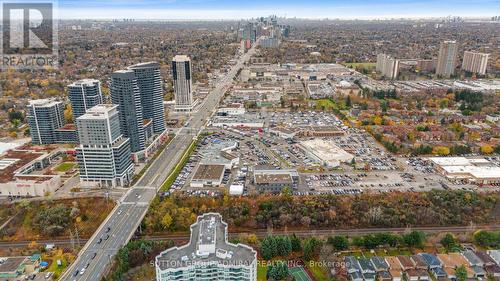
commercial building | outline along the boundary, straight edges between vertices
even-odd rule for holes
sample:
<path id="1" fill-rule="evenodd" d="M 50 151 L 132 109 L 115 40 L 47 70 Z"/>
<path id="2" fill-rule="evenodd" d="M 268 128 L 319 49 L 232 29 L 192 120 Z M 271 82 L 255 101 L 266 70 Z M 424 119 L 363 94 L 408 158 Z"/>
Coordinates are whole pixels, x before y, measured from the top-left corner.
<path id="1" fill-rule="evenodd" d="M 142 151 L 145 147 L 145 142 L 144 121 L 142 109 L 140 89 L 139 88 L 136 76 L 133 70 L 121 70 L 113 73 L 111 77 L 111 88 L 110 88 L 112 103 L 118 105 L 118 109 L 120 122 L 120 128 L 121 132 L 125 137 L 130 139 L 130 145 L 132 152 Z"/>
<path id="2" fill-rule="evenodd" d="M 239 146 L 237 141 L 215 139 L 203 144 L 205 144 L 203 148 L 198 153 L 201 158 L 200 162 L 191 180 L 190 185 L 192 187 L 198 188 L 207 187 L 218 187 L 222 184 L 223 178 L 226 172 L 229 171 L 239 163 L 239 156 L 231 152 Z"/>
<path id="3" fill-rule="evenodd" d="M 140 93 L 143 117 L 145 119 L 150 119 L 153 124 L 153 133 L 162 133 L 165 129 L 165 116 L 163 102 L 162 79 L 161 80 L 160 66 L 158 62 L 149 62 L 133 65 L 128 68 L 133 71 L 136 77 Z"/>
<path id="4" fill-rule="evenodd" d="M 220 164 L 200 164 L 198 167 L 191 180 L 190 186 L 199 188 L 206 187 L 217 187 L 221 185 L 225 170 L 225 166 Z"/>
<path id="5" fill-rule="evenodd" d="M 77 125 L 80 141 L 80 145 L 76 150 L 82 186 L 97 187 L 108 187 L 125 186 L 129 184 L 132 178 L 134 171 L 134 166 L 132 162 L 130 143 L 129 139 L 124 137 L 120 131 L 120 121 L 117 105 L 104 104 L 99 105 L 87 110 L 87 113 L 77 118 Z"/>
<path id="6" fill-rule="evenodd" d="M 232 244 L 227 241 L 228 233 L 228 227 L 226 223 L 222 221 L 222 216 L 217 213 L 208 213 L 198 217 L 197 222 L 191 225 L 191 235 L 189 244 L 168 249 L 157 256 L 155 260 L 156 274 L 156 280 L 160 281 L 173 280 L 188 280 L 207 281 L 211 280 L 226 281 L 252 281 L 257 280 L 257 252 L 248 246 L 243 244 Z"/>
<path id="7" fill-rule="evenodd" d="M 399 72 L 399 67 L 400 61 L 388 55 L 384 54 L 379 54 L 378 53 L 377 58 L 376 70 L 380 72 L 381 74 L 387 78 L 392 79 L 397 79 Z"/>
<path id="8" fill-rule="evenodd" d="M 103 103 L 103 99 L 100 82 L 99 80 L 91 79 L 84 79 L 75 82 L 67 86 L 68 95 L 72 106 L 73 115 L 73 119 L 77 118 L 84 114 L 85 114 L 86 110 Z"/>
<path id="9" fill-rule="evenodd" d="M 483 184 L 491 184 L 500 183 L 500 167 L 496 166 L 495 164 L 484 158 L 447 157 L 431 157 L 429 160 L 441 174 L 452 180 L 464 180 L 473 183 L 482 185 Z"/>
<path id="10" fill-rule="evenodd" d="M 319 164 L 330 168 L 334 168 L 340 166 L 340 163 L 347 163 L 351 161 L 355 156 L 347 152 L 341 148 L 337 146 L 333 140 L 319 139 L 312 139 L 310 140 L 302 141 L 299 145 L 306 155 L 314 160 Z"/>
<path id="11" fill-rule="evenodd" d="M 464 54 L 462 64 L 462 69 L 469 72 L 484 75 L 486 74 L 487 66 L 488 64 L 489 54 L 482 53 L 469 51 L 465 51 Z"/>
<path id="12" fill-rule="evenodd" d="M 442 42 L 441 41 L 438 57 L 436 69 L 436 74 L 441 76 L 447 78 L 454 74 L 456 66 L 458 54 L 458 45 L 456 41 L 446 41 Z"/>
<path id="13" fill-rule="evenodd" d="M 234 103 L 220 107 L 217 111 L 217 114 L 221 116 L 234 115 L 242 115 L 246 113 L 246 110 L 243 104 L 241 103 Z"/>
<path id="14" fill-rule="evenodd" d="M 252 173 L 254 174 L 253 181 L 255 187 L 258 191 L 265 192 L 279 193 L 285 188 L 295 189 L 298 186 L 300 179 L 298 172 L 294 169 L 274 170 L 261 169 L 257 169 Z"/>
<path id="15" fill-rule="evenodd" d="M 185 55 L 176 55 L 172 61 L 172 71 L 174 83 L 175 101 L 175 110 L 181 112 L 188 112 L 192 111 L 195 104 L 193 99 L 192 86 L 192 72 L 191 61 L 189 57 Z"/>
<path id="16" fill-rule="evenodd" d="M 44 196 L 55 191 L 61 184 L 61 179 L 59 175 L 44 174 L 43 172 L 31 173 L 35 171 L 41 171 L 46 168 L 52 163 L 52 159 L 59 157 L 63 152 L 60 150 L 48 150 L 43 152 L 28 150 L 24 148 L 9 150 L 4 152 L 0 158 L 0 196 Z"/>
<path id="17" fill-rule="evenodd" d="M 54 131 L 64 126 L 64 106 L 62 102 L 49 99 L 41 99 L 39 100 L 31 100 L 28 106 L 27 117 L 27 121 L 30 128 L 30 133 L 32 138 L 32 142 L 36 144 L 53 144 L 57 142 Z"/>

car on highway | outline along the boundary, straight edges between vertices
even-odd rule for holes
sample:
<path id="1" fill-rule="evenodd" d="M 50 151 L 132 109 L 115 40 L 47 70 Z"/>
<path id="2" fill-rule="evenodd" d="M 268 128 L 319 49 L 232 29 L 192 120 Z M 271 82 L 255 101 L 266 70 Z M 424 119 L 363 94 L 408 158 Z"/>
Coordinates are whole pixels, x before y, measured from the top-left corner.
<path id="1" fill-rule="evenodd" d="M 83 275 L 85 272 L 85 268 L 82 268 L 80 272 L 80 275 Z"/>
<path id="2" fill-rule="evenodd" d="M 73 276 L 77 276 L 79 274 L 79 270 L 77 268 L 75 272 L 74 272 Z"/>
<path id="3" fill-rule="evenodd" d="M 94 252 L 92 256 L 91 255 L 91 259 L 94 259 L 96 257 L 97 253 L 98 252 Z"/>
<path id="4" fill-rule="evenodd" d="M 102 238 L 99 238 L 98 242 L 97 240 L 97 244 L 101 244 L 102 240 Z"/>

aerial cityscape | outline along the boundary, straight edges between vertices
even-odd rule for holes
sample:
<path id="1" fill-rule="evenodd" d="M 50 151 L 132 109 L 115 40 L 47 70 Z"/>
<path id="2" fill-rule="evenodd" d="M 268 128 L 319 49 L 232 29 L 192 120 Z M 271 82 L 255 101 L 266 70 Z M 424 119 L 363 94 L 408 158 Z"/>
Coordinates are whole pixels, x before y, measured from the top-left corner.
<path id="1" fill-rule="evenodd" d="M 2 5 L 2 37 L 0 81 L 0 281 L 40 280 L 89 281 L 181 280 L 316 281 L 500 281 L 500 14 L 500 2 L 486 0 L 400 1 L 287 1 L 240 3 L 227 0 L 203 1 L 103 1 L 49 0 L 33 1 L 3 0 Z"/>

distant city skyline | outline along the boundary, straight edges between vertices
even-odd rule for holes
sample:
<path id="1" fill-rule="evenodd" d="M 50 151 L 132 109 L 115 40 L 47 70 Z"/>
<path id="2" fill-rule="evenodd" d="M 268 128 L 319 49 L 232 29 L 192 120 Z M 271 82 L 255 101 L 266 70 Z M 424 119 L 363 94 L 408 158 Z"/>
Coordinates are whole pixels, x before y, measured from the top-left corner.
<path id="1" fill-rule="evenodd" d="M 500 11 L 500 5 L 499 1 L 489 0 L 468 1 L 462 0 L 445 0 L 441 1 L 429 0 L 383 0 L 379 1 L 361 0 L 346 1 L 330 0 L 314 0 L 308 1 L 286 0 L 265 1 L 261 0 L 247 1 L 215 0 L 167 0 L 163 1 L 143 0 L 138 1 L 126 0 L 81 1 L 77 0 L 59 0 L 60 15 L 61 19 L 117 19 L 121 18 L 140 19 L 157 19 L 188 20 L 205 19 L 209 20 L 226 19 L 237 19 L 257 17 L 264 15 L 274 14 L 280 17 L 320 19 L 328 18 L 357 19 L 421 18 L 455 16 L 470 17 L 487 17 L 496 16 L 495 11 Z"/>

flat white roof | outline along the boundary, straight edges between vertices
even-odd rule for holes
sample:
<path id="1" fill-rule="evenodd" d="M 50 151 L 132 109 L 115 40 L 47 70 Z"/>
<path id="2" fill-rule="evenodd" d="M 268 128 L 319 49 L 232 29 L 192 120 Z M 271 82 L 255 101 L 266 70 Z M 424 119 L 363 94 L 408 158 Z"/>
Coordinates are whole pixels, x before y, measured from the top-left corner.
<path id="1" fill-rule="evenodd" d="M 14 149 L 18 147 L 23 145 L 23 143 L 10 142 L 8 143 L 4 142 L 0 142 L 0 154 L 2 154 L 7 151 L 11 149 Z"/>
<path id="2" fill-rule="evenodd" d="M 346 162 L 351 161 L 354 157 L 353 155 L 347 152 L 341 148 L 337 146 L 333 140 L 317 139 L 314 139 L 305 141 L 299 143 L 306 149 L 316 156 L 319 160 L 327 162 Z"/>
<path id="3" fill-rule="evenodd" d="M 468 158 L 462 157 L 430 157 L 429 160 L 438 165 L 443 166 L 465 166 L 471 164 L 471 163 Z"/>
<path id="4" fill-rule="evenodd" d="M 450 176 L 458 178 L 465 178 L 469 176 L 469 175 L 475 178 L 480 179 L 496 179 L 500 178 L 500 167 L 492 166 L 482 166 L 464 165 L 462 166 L 442 166 L 443 170 Z"/>
<path id="5" fill-rule="evenodd" d="M 229 191 L 230 195 L 241 195 L 243 194 L 244 186 L 242 185 L 231 185 Z"/>

